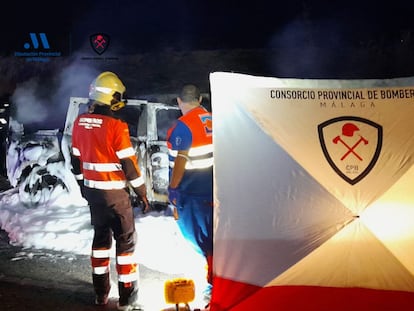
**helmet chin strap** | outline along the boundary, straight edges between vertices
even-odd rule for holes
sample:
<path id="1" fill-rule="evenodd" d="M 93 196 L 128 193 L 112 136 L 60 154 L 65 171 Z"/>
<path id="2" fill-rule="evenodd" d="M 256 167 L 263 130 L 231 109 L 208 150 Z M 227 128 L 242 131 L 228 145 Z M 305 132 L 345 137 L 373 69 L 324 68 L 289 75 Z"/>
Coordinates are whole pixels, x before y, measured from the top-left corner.
<path id="1" fill-rule="evenodd" d="M 117 111 L 124 107 L 125 107 L 126 103 L 126 101 L 121 101 L 111 104 L 111 106 L 110 107 L 112 111 Z"/>

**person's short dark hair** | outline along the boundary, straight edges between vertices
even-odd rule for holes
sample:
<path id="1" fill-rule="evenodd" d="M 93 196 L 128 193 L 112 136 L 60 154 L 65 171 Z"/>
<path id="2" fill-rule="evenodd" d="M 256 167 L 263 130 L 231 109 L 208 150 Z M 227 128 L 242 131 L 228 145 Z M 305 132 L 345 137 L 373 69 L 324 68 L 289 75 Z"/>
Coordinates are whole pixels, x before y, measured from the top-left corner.
<path id="1" fill-rule="evenodd" d="M 180 94 L 179 96 L 183 102 L 187 102 L 186 103 L 190 102 L 197 101 L 199 100 L 201 95 L 200 91 L 198 87 L 192 84 L 186 84 L 182 89 Z"/>

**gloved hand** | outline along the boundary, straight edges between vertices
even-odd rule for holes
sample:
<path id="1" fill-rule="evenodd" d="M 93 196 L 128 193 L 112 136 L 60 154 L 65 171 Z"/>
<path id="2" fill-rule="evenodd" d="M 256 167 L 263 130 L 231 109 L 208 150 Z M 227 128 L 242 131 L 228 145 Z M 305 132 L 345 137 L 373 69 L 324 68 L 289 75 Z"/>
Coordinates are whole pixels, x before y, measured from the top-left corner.
<path id="1" fill-rule="evenodd" d="M 144 209 L 143 207 L 142 211 L 144 214 L 148 213 L 151 209 L 149 204 L 148 201 L 147 196 L 146 196 L 142 198 L 142 202 L 144 202 Z"/>
<path id="2" fill-rule="evenodd" d="M 179 191 L 175 188 L 168 187 L 168 197 L 169 201 L 172 205 L 177 206 L 178 201 L 179 203 L 179 198 L 180 196 Z"/>
<path id="3" fill-rule="evenodd" d="M 150 211 L 150 206 L 148 200 L 146 196 L 142 197 L 141 197 L 144 204 L 143 210 L 142 211 L 144 214 Z"/>
<path id="4" fill-rule="evenodd" d="M 144 205 L 143 209 L 143 213 L 146 213 L 150 211 L 150 206 L 147 197 L 146 192 L 146 188 L 144 184 L 140 186 L 135 188 L 134 189 L 135 194 L 141 199 Z"/>
<path id="5" fill-rule="evenodd" d="M 85 187 L 84 185 L 84 181 L 83 179 L 81 180 L 77 180 L 78 186 L 79 186 L 82 197 L 85 198 L 84 191 Z"/>

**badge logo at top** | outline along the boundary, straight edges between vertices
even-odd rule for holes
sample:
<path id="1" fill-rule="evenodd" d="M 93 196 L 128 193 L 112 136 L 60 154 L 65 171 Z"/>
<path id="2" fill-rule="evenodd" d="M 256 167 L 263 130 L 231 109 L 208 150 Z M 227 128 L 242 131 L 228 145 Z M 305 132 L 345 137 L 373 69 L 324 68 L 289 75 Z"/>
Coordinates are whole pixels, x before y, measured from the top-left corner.
<path id="1" fill-rule="evenodd" d="M 99 55 L 103 54 L 108 48 L 110 40 L 110 38 L 107 34 L 101 33 L 96 33 L 98 34 L 91 35 L 90 38 L 90 43 L 92 47 L 93 50 Z"/>

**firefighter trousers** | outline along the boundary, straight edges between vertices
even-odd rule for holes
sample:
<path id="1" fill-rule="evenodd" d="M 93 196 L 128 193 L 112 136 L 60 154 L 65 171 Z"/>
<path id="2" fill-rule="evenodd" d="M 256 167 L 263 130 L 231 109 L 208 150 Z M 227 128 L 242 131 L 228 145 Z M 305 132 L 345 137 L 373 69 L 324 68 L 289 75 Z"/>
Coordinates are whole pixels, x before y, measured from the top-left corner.
<path id="1" fill-rule="evenodd" d="M 110 285 L 110 254 L 113 238 L 115 241 L 116 263 L 116 267 L 118 279 L 119 301 L 120 305 L 126 305 L 135 302 L 138 297 L 138 287 L 139 275 L 137 259 L 135 255 L 136 235 L 134 216 L 128 193 L 124 190 L 98 190 L 89 188 L 83 192 L 89 204 L 91 216 L 91 222 L 94 228 L 94 235 L 92 245 L 91 261 L 92 269 L 92 278 L 95 292 L 97 296 L 101 297 L 109 295 Z"/>

